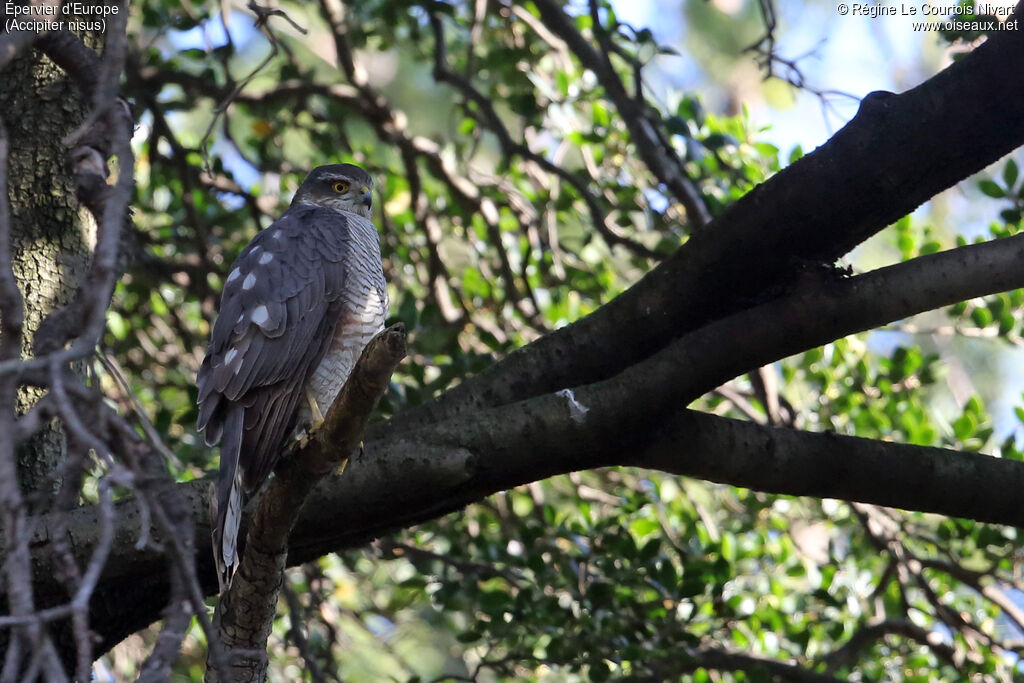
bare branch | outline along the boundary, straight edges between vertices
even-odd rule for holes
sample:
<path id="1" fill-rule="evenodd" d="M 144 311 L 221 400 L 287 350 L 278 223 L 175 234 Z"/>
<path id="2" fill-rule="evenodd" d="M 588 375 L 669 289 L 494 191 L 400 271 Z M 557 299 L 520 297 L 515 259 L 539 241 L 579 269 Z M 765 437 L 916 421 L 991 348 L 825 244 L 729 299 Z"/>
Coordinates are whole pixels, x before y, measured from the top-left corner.
<path id="1" fill-rule="evenodd" d="M 448 66 L 442 22 L 440 16 L 433 12 L 429 14 L 435 42 L 433 75 L 436 81 L 450 84 L 477 106 L 483 124 L 495 134 L 505 155 L 509 157 L 519 157 L 556 176 L 573 187 L 587 205 L 594 227 L 609 245 L 620 245 L 641 256 L 660 260 L 663 256 L 645 246 L 618 234 L 608 222 L 608 218 L 583 180 L 531 150 L 523 143 L 515 141 L 495 109 L 490 99 L 473 86 L 469 79 L 452 71 Z"/>

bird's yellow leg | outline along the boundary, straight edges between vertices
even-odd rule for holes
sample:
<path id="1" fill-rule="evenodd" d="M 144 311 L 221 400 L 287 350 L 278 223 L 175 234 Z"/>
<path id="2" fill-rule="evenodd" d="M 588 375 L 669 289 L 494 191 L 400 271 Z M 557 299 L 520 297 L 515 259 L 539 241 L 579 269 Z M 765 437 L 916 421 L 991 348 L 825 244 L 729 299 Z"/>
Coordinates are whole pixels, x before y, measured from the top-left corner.
<path id="1" fill-rule="evenodd" d="M 311 433 L 319 428 L 324 423 L 324 416 L 313 394 L 307 389 L 305 393 L 311 412 L 312 418 L 312 422 L 308 431 Z"/>
<path id="2" fill-rule="evenodd" d="M 293 437 L 296 440 L 298 448 L 302 448 L 307 445 L 311 437 L 312 433 L 321 427 L 325 420 L 324 416 L 314 396 L 307 388 L 305 391 L 305 395 L 311 414 L 311 422 L 309 426 L 304 428 Z"/>
<path id="3" fill-rule="evenodd" d="M 313 432 L 320 428 L 325 420 L 324 416 L 313 394 L 307 389 L 305 392 L 305 396 L 310 409 L 312 419 L 310 425 L 301 435 L 299 439 L 299 448 L 304 447 L 308 442 Z M 349 458 L 345 458 L 335 471 L 339 476 L 344 472 L 349 462 Z M 363 443 L 361 440 L 359 448 L 361 455 L 363 448 Z"/>
<path id="4" fill-rule="evenodd" d="M 351 459 L 352 458 L 345 458 L 340 465 L 336 468 L 336 475 L 342 475 Z M 359 448 L 359 455 L 362 456 L 364 446 L 364 442 L 360 441 Z"/>

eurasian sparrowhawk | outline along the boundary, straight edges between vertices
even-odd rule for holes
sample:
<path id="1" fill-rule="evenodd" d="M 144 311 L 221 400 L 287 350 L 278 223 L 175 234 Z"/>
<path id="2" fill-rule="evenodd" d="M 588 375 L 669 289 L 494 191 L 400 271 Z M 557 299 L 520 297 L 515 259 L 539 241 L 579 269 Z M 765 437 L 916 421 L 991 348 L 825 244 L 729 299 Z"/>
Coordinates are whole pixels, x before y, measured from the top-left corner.
<path id="1" fill-rule="evenodd" d="M 221 441 L 216 523 L 213 533 L 214 553 L 222 588 L 228 585 L 238 563 L 237 540 L 244 495 L 254 493 L 271 473 L 291 436 L 316 427 L 340 391 L 366 344 L 383 328 L 389 305 L 376 228 L 370 220 L 373 178 L 357 165 L 340 164 L 316 167 L 301 184 L 288 210 L 267 228 L 258 233 L 236 259 L 225 281 L 218 317 L 213 327 L 209 347 L 197 377 L 199 411 L 198 424 L 210 446 Z"/>

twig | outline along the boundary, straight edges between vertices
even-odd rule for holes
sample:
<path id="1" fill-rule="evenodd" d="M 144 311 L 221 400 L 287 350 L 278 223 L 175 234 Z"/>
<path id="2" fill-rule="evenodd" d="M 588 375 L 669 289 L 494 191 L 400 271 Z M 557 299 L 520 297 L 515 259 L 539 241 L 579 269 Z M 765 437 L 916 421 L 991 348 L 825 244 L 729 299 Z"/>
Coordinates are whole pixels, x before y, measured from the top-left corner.
<path id="1" fill-rule="evenodd" d="M 621 80 L 608 60 L 606 53 L 597 50 L 578 31 L 572 18 L 553 0 L 534 0 L 546 26 L 563 40 L 585 67 L 593 71 L 605 89 L 609 98 L 618 110 L 642 159 L 657 179 L 665 185 L 686 209 L 687 219 L 696 229 L 710 221 L 710 216 L 699 191 L 685 174 L 682 164 L 670 147 L 666 145 L 656 129 L 660 124 L 645 102 L 633 98 L 626 91 Z M 602 29 L 599 23 L 594 30 L 599 33 Z"/>
<path id="2" fill-rule="evenodd" d="M 307 31 L 292 20 L 283 10 L 261 6 L 253 0 L 249 0 L 247 6 L 256 16 L 254 24 L 269 40 L 271 47 L 270 53 L 248 74 L 243 78 L 233 90 L 217 107 L 206 131 L 199 142 L 199 148 L 205 150 L 211 135 L 220 117 L 225 114 L 229 106 L 252 80 L 278 55 L 280 48 L 279 40 L 270 28 L 268 22 L 271 16 L 281 16 L 301 34 L 306 35 Z M 206 174 L 213 176 L 213 171 L 206 157 Z"/>
<path id="3" fill-rule="evenodd" d="M 97 349 L 95 356 L 119 388 L 131 407 L 151 444 L 165 459 L 179 469 L 185 467 L 180 459 L 165 444 L 146 413 L 137 396 L 126 379 L 122 368 L 113 356 Z"/>
<path id="4" fill-rule="evenodd" d="M 621 235 L 608 225 L 607 217 L 584 182 L 576 176 L 531 150 L 525 144 L 515 141 L 498 115 L 491 101 L 473 86 L 467 78 L 452 71 L 448 67 L 441 18 L 432 11 L 429 16 L 435 40 L 433 77 L 438 81 L 451 84 L 478 107 L 485 124 L 497 137 L 505 155 L 510 157 L 519 156 L 568 183 L 573 187 L 587 206 L 595 228 L 610 245 L 621 245 L 633 252 L 646 258 L 659 259 L 664 256 L 640 244 Z"/>

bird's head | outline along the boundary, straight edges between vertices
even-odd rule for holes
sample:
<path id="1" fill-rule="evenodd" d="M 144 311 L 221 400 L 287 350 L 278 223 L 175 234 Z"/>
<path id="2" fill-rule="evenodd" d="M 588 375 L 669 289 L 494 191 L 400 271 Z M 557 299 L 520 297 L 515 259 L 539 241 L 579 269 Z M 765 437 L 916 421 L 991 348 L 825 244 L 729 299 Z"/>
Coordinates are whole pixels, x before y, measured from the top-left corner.
<path id="1" fill-rule="evenodd" d="M 320 166 L 311 171 L 299 188 L 292 203 L 304 202 L 355 213 L 367 218 L 372 218 L 372 201 L 373 179 L 364 169 L 352 164 L 336 164 Z"/>

